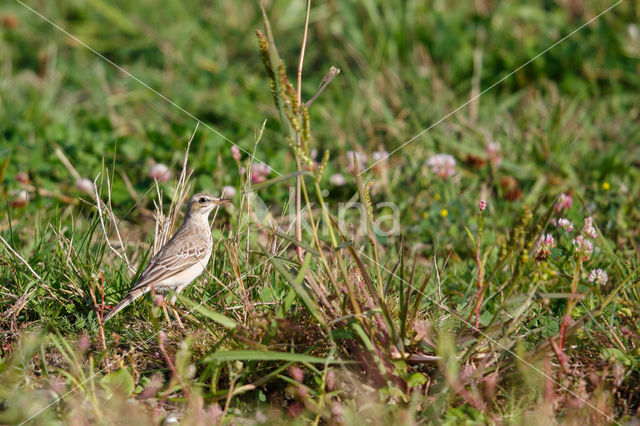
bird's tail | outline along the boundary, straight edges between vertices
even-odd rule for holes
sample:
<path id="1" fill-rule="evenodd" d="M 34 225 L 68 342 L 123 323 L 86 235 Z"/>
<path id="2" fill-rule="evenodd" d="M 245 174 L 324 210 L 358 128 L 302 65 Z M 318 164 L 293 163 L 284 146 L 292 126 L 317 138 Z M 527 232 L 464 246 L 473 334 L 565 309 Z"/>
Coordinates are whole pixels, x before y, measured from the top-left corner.
<path id="1" fill-rule="evenodd" d="M 107 321 L 117 314 L 117 313 L 125 308 L 130 304 L 143 295 L 149 290 L 149 287 L 144 286 L 146 287 L 130 291 L 124 299 L 116 305 L 110 313 L 104 317 L 103 323 Z"/>

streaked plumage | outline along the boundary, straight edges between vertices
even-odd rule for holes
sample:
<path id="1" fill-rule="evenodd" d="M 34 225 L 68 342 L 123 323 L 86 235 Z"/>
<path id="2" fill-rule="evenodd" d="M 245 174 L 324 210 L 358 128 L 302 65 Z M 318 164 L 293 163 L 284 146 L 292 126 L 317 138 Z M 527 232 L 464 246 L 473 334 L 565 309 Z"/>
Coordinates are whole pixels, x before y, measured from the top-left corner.
<path id="1" fill-rule="evenodd" d="M 211 255 L 213 243 L 208 218 L 209 214 L 214 207 L 229 201 L 203 193 L 193 195 L 188 203 L 185 218 L 183 224 L 167 243 L 158 252 L 151 260 L 125 298 L 105 317 L 104 321 L 108 320 L 131 303 L 152 289 L 158 293 L 165 293 L 170 290 L 180 292 L 204 271 Z"/>

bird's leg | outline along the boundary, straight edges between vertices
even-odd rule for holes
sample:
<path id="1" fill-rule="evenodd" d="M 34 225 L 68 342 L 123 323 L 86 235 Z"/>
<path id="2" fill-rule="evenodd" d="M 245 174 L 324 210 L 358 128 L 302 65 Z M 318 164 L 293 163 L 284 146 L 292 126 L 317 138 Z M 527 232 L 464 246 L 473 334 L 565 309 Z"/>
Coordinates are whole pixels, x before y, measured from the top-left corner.
<path id="1" fill-rule="evenodd" d="M 165 318 L 169 326 L 171 326 L 171 321 L 169 316 L 168 313 L 164 296 L 161 294 L 157 294 L 154 300 L 154 304 L 157 306 L 162 306 L 162 308 L 164 312 Z"/>
<path id="2" fill-rule="evenodd" d="M 167 308 L 167 306 L 165 302 L 164 303 L 163 301 L 162 306 L 164 312 L 165 318 L 169 327 L 172 327 L 171 320 L 168 313 Z"/>
<path id="3" fill-rule="evenodd" d="M 182 322 L 179 314 L 177 311 L 174 307 L 174 303 L 177 297 L 173 296 L 170 301 L 171 309 L 173 314 L 177 320 L 178 323 L 181 329 L 183 329 L 185 328 Z"/>
<path id="4" fill-rule="evenodd" d="M 177 320 L 178 324 L 179 325 L 181 329 L 183 329 L 185 328 L 182 322 L 179 314 L 176 310 L 176 309 L 172 307 L 173 308 L 171 308 L 174 315 Z"/>

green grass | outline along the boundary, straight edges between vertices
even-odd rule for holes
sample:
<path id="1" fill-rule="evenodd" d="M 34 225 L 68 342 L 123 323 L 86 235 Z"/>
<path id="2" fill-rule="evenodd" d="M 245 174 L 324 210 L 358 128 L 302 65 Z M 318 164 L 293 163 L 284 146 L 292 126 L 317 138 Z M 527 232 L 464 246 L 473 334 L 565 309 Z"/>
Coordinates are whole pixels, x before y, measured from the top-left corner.
<path id="1" fill-rule="evenodd" d="M 306 2 L 273 1 L 267 11 L 274 42 L 294 89 L 288 92 L 271 44 L 265 68 L 255 29 L 269 36 L 258 3 L 233 1 L 161 3 L 93 0 L 31 3 L 27 4 L 175 103 L 176 107 L 74 41 L 15 1 L 0 10 L 0 165 L 0 286 L 0 424 L 130 421 L 158 423 L 173 415 L 184 421 L 330 423 L 531 423 L 624 422 L 637 418 L 640 407 L 640 290 L 638 276 L 640 88 L 639 8 L 632 2 L 623 2 L 425 133 L 429 127 L 613 4 L 605 1 L 529 2 L 333 2 L 312 4 L 302 86 L 302 101 L 311 99 L 332 65 L 341 70 L 299 121 L 294 92 Z M 176 302 L 187 329 L 166 326 L 162 313 L 147 296 L 102 327 L 98 317 L 122 298 L 153 251 L 158 203 L 166 213 L 179 194 L 177 180 L 190 136 L 190 190 L 219 194 L 224 185 L 235 187 L 234 204 L 218 212 L 213 226 L 216 243 L 208 270 Z M 285 178 L 258 184 L 248 182 L 249 155 L 236 164 L 229 139 Z M 397 149 L 420 133 L 416 139 L 364 174 L 348 173 L 351 150 L 367 154 Z M 575 255 L 573 241 L 590 215 L 598 231 L 589 257 Z M 447 180 L 437 177 L 424 162 L 439 152 L 456 158 L 456 174 Z M 295 229 L 295 175 L 301 169 L 305 226 L 297 242 Z M 76 179 L 98 177 L 105 232 L 93 196 L 76 187 Z M 168 165 L 174 177 L 155 186 L 148 169 L 157 162 Z M 490 162 L 484 149 L 492 140 L 501 143 L 501 162 Z M 552 233 L 556 244 L 545 257 L 537 248 L 541 235 Z M 600 267 L 609 275 L 605 286 L 589 282 L 589 272 Z M 561 193 L 572 194 L 572 207 L 559 213 L 554 208 Z M 548 222 L 563 216 L 576 227 L 568 234 Z M 374 224 L 389 228 L 395 216 L 399 232 L 389 235 L 376 234 Z M 336 172 L 345 175 L 344 186 L 329 181 Z M 481 303 L 477 303 L 479 270 L 483 274 Z M 362 202 L 363 209 L 343 209 L 348 202 Z M 486 212 L 477 213 L 481 198 L 489 203 Z"/>

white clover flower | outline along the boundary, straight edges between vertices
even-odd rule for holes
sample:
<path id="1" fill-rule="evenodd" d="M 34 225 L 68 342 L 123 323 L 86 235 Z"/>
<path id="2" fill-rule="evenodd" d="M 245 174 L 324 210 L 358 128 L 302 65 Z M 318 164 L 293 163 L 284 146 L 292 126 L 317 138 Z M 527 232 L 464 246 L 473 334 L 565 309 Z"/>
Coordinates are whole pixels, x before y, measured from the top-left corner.
<path id="1" fill-rule="evenodd" d="M 555 223 L 556 228 L 561 228 L 563 229 L 567 232 L 572 232 L 574 228 L 574 227 L 573 223 L 569 220 L 565 218 L 559 218 Z"/>
<path id="2" fill-rule="evenodd" d="M 600 285 L 600 286 L 604 286 L 606 285 L 608 281 L 608 277 L 607 273 L 603 270 L 599 268 L 597 269 L 591 270 L 587 280 L 591 283 L 596 283 Z"/>
<path id="3" fill-rule="evenodd" d="M 332 175 L 329 179 L 330 183 L 335 186 L 342 186 L 346 184 L 346 180 L 344 176 L 339 173 L 337 173 Z"/>
<path id="4" fill-rule="evenodd" d="M 377 163 L 377 162 L 382 161 L 386 161 L 389 156 L 389 154 L 387 151 L 383 150 L 381 151 L 376 151 L 372 153 L 372 160 Z"/>
<path id="5" fill-rule="evenodd" d="M 426 160 L 425 164 L 431 169 L 433 173 L 440 177 L 444 179 L 450 178 L 451 176 L 455 175 L 456 171 L 456 161 L 452 155 L 446 154 L 437 154 Z"/>
<path id="6" fill-rule="evenodd" d="M 563 193 L 558 196 L 558 199 L 555 206 L 555 208 L 556 212 L 559 213 L 565 210 L 568 210 L 572 205 L 573 200 L 570 194 Z"/>
<path id="7" fill-rule="evenodd" d="M 574 248 L 574 252 L 577 254 L 582 254 L 584 260 L 588 260 L 593 251 L 593 246 L 591 242 L 583 236 L 579 235 L 572 241 Z"/>
<path id="8" fill-rule="evenodd" d="M 149 173 L 149 177 L 160 182 L 164 182 L 168 181 L 171 177 L 171 173 L 168 167 L 161 163 L 155 163 L 151 168 Z"/>
<path id="9" fill-rule="evenodd" d="M 487 144 L 485 148 L 485 153 L 488 159 L 493 165 L 497 167 L 501 161 L 502 155 L 501 150 L 501 146 L 499 142 L 492 141 Z"/>
<path id="10" fill-rule="evenodd" d="M 543 234 L 538 241 L 535 255 L 535 259 L 540 261 L 546 259 L 551 253 L 551 249 L 555 246 L 555 242 L 554 237 L 550 234 Z"/>
<path id="11" fill-rule="evenodd" d="M 595 228 L 593 225 L 593 218 L 588 216 L 585 220 L 584 225 L 582 230 L 585 235 L 593 239 L 597 238 L 597 233 Z"/>
<path id="12" fill-rule="evenodd" d="M 12 207 L 25 207 L 29 200 L 29 196 L 27 192 L 28 191 L 22 190 L 17 195 L 11 202 L 10 205 Z"/>
<path id="13" fill-rule="evenodd" d="M 225 185 L 227 186 L 223 186 L 222 191 L 222 197 L 229 198 L 233 198 L 236 194 L 237 192 L 235 187 L 233 186 Z"/>
<path id="14" fill-rule="evenodd" d="M 263 163 L 258 162 L 254 163 L 251 169 L 251 179 L 252 183 L 259 183 L 265 181 L 267 176 L 271 173 L 272 169 L 267 165 Z"/>
<path id="15" fill-rule="evenodd" d="M 359 169 L 360 171 L 365 170 L 368 158 L 366 154 L 355 151 L 347 151 L 346 155 L 347 157 L 347 166 L 346 168 L 347 172 L 352 173 L 355 171 L 355 165 L 353 160 L 354 154 Z"/>
<path id="16" fill-rule="evenodd" d="M 86 178 L 79 178 L 81 179 L 77 179 L 75 183 L 75 187 L 85 193 L 86 193 L 90 195 L 94 195 L 94 184 L 90 179 Z"/>
<path id="17" fill-rule="evenodd" d="M 231 150 L 232 156 L 236 162 L 239 162 L 241 159 L 241 154 L 240 150 L 238 146 L 235 145 L 231 147 Z"/>

